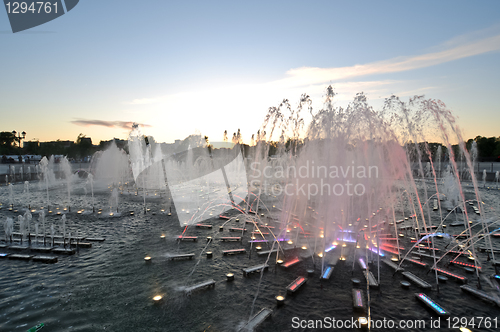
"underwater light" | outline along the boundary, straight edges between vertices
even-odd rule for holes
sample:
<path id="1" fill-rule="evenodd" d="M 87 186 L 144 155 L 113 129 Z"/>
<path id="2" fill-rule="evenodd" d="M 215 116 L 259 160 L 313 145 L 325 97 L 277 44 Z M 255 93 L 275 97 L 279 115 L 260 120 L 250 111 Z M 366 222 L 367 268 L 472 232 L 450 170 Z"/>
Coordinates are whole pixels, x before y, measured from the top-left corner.
<path id="1" fill-rule="evenodd" d="M 418 293 L 420 294 L 416 294 L 416 296 L 437 313 L 443 315 L 447 314 L 447 312 L 441 307 L 432 300 L 429 297 L 422 293 Z"/>
<path id="2" fill-rule="evenodd" d="M 164 239 L 165 237 L 166 236 L 162 234 L 160 237 L 160 238 Z"/>
<path id="3" fill-rule="evenodd" d="M 226 275 L 227 281 L 233 281 L 234 279 L 234 274 L 232 273 L 227 273 Z"/>
<path id="4" fill-rule="evenodd" d="M 335 246 L 337 245 L 333 245 L 328 248 L 324 250 L 326 251 L 324 252 L 329 252 L 337 247 Z"/>
<path id="5" fill-rule="evenodd" d="M 144 256 L 144 260 L 147 262 L 151 261 L 152 258 L 150 256 L 146 256 L 145 258 Z"/>
<path id="6" fill-rule="evenodd" d="M 361 325 L 367 325 L 368 323 L 368 321 L 366 317 L 360 317 L 359 316 L 358 321 Z"/>
<path id="7" fill-rule="evenodd" d="M 398 262 L 399 259 L 397 257 L 393 257 L 390 259 L 394 262 Z"/>
<path id="8" fill-rule="evenodd" d="M 157 304 L 162 298 L 162 296 L 160 295 L 156 295 L 158 296 L 153 297 L 153 299 Z"/>
<path id="9" fill-rule="evenodd" d="M 301 247 L 303 250 L 307 250 L 307 246 L 303 246 Z"/>
<path id="10" fill-rule="evenodd" d="M 284 304 L 285 297 L 284 297 L 280 295 L 276 296 L 275 298 L 277 302 L 277 305 L 280 306 Z"/>
<path id="11" fill-rule="evenodd" d="M 291 244 L 293 244 L 293 242 L 294 241 L 290 240 L 286 243 Z"/>
<path id="12" fill-rule="evenodd" d="M 473 332 L 471 330 L 465 327 L 461 327 L 458 329 L 462 332 Z"/>

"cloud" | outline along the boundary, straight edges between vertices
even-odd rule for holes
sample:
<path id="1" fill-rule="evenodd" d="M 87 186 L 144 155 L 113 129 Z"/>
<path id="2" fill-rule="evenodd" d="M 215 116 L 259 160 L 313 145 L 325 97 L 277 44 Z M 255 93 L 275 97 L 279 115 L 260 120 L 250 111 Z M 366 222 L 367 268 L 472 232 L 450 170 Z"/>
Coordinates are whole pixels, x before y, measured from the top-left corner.
<path id="1" fill-rule="evenodd" d="M 124 129 L 131 130 L 134 123 L 135 122 L 127 121 L 115 121 L 95 120 L 91 120 L 77 119 L 79 120 L 74 120 L 70 122 L 74 124 L 81 126 L 102 126 L 110 128 L 120 128 Z M 145 124 L 138 124 L 139 126 L 144 127 L 151 127 L 151 125 Z"/>
<path id="2" fill-rule="evenodd" d="M 361 65 L 356 65 L 348 67 L 327 68 L 309 67 L 304 67 L 291 69 L 286 72 L 287 77 L 267 84 L 272 85 L 276 85 L 286 88 L 319 84 L 370 75 L 392 73 L 412 70 L 437 65 L 443 63 L 490 52 L 500 50 L 500 34 L 477 41 L 473 41 L 440 51 L 431 53 L 408 57 L 399 57 L 387 60 Z"/>
<path id="3" fill-rule="evenodd" d="M 391 59 L 364 64 L 342 67 L 323 68 L 315 67 L 303 67 L 291 69 L 285 72 L 283 78 L 277 80 L 259 84 L 253 84 L 213 87 L 199 91 L 185 91 L 167 95 L 135 99 L 125 103 L 136 105 L 158 104 L 162 109 L 157 111 L 163 113 L 165 109 L 176 111 L 169 113 L 170 120 L 184 115 L 184 111 L 196 109 L 207 109 L 216 105 L 219 109 L 219 114 L 224 113 L 220 110 L 226 105 L 234 106 L 251 111 L 258 109 L 267 109 L 268 105 L 273 105 L 290 96 L 300 96 L 303 92 L 315 97 L 323 95 L 326 85 L 333 83 L 336 90 L 341 93 L 335 99 L 340 100 L 350 100 L 355 93 L 362 91 L 368 94 L 384 98 L 391 94 L 406 95 L 413 92 L 421 93 L 437 88 L 433 86 L 417 87 L 409 81 L 398 81 L 387 78 L 371 80 L 365 78 L 370 75 L 378 75 L 409 71 L 432 66 L 472 56 L 500 50 L 500 35 L 497 30 L 490 29 L 459 36 L 433 48 L 432 51 L 423 54 L 405 57 L 396 57 Z M 255 95 L 259 98 L 248 98 Z M 245 99 L 245 105 L 241 104 Z M 219 96 L 224 96 L 223 100 Z"/>

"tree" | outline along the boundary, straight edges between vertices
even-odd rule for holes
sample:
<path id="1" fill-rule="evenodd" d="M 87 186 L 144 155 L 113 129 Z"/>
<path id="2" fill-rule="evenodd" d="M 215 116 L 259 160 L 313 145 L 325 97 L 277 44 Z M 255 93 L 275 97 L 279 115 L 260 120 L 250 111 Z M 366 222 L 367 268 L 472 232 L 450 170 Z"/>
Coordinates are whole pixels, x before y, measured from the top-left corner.
<path id="1" fill-rule="evenodd" d="M 4 154 L 8 154 L 13 153 L 14 146 L 13 144 L 16 140 L 16 139 L 15 135 L 11 132 L 0 132 L 0 153 Z"/>
<path id="2" fill-rule="evenodd" d="M 87 136 L 81 133 L 80 133 L 77 138 L 75 145 L 76 154 L 81 158 L 88 157 L 91 153 L 92 147 L 92 143 L 91 139 L 86 137 Z"/>

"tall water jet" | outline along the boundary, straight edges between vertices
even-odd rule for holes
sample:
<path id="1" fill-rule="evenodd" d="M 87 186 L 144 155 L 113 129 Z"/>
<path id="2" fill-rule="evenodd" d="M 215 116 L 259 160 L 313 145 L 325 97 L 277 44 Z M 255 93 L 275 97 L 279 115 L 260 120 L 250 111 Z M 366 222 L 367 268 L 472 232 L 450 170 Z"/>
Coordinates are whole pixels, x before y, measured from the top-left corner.
<path id="1" fill-rule="evenodd" d="M 50 210 L 49 188 L 49 182 L 51 179 L 55 179 L 55 176 L 52 169 L 49 168 L 49 160 L 45 157 L 43 157 L 39 164 L 41 173 L 42 173 L 43 180 L 45 184 L 46 194 L 46 202 L 47 210 Z"/>
<path id="2" fill-rule="evenodd" d="M 119 197 L 117 188 L 113 188 L 109 202 L 110 210 L 110 215 L 113 215 L 114 212 L 118 213 L 118 201 Z"/>
<path id="3" fill-rule="evenodd" d="M 30 211 L 31 210 L 27 210 L 24 215 L 25 225 L 27 235 L 28 239 L 28 243 L 31 244 L 31 227 L 32 215 Z"/>
<path id="4" fill-rule="evenodd" d="M 92 157 L 90 168 L 90 172 L 93 176 L 95 190 L 106 190 L 110 187 L 119 187 L 119 185 L 123 183 L 124 179 L 130 179 L 130 170 L 129 172 L 130 165 L 128 156 L 123 150 L 118 148 L 114 140 L 105 151 L 97 151 Z"/>
<path id="5" fill-rule="evenodd" d="M 92 212 L 95 213 L 95 209 L 94 192 L 94 186 L 93 175 L 90 173 L 88 176 L 88 181 L 90 184 L 91 192 L 91 196 Z"/>
<path id="6" fill-rule="evenodd" d="M 25 181 L 24 184 L 24 192 L 26 195 L 26 199 L 28 203 L 28 209 L 31 209 L 31 200 L 29 186 L 29 181 Z"/>
<path id="7" fill-rule="evenodd" d="M 45 210 L 40 210 L 38 213 L 38 222 L 42 224 L 43 236 L 43 240 L 44 246 L 46 243 L 46 236 L 45 219 Z"/>
<path id="8" fill-rule="evenodd" d="M 12 242 L 13 226 L 14 224 L 13 219 L 9 217 L 7 217 L 4 223 L 5 240 L 6 244 L 10 239 L 11 244 Z"/>
<path id="9" fill-rule="evenodd" d="M 22 245 L 23 241 L 27 234 L 27 229 L 25 221 L 25 218 L 21 215 L 18 216 L 19 232 L 21 236 L 21 243 Z"/>
<path id="10" fill-rule="evenodd" d="M 8 187 L 9 195 L 9 209 L 12 210 L 14 206 L 14 191 L 12 183 L 9 183 Z"/>
<path id="11" fill-rule="evenodd" d="M 72 173 L 71 166 L 67 158 L 63 157 L 60 163 L 62 168 L 66 184 L 67 190 L 67 208 L 69 212 L 71 209 L 71 187 Z"/>
<path id="12" fill-rule="evenodd" d="M 63 246 L 65 246 L 66 236 L 66 219 L 67 221 L 66 215 L 62 215 L 60 226 L 60 230 L 63 236 Z"/>

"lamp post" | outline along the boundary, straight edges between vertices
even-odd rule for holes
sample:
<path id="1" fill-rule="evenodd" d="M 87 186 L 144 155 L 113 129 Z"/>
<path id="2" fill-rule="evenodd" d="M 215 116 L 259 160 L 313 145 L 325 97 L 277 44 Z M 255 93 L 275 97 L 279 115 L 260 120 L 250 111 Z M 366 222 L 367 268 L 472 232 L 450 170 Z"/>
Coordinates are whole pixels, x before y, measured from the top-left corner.
<path id="1" fill-rule="evenodd" d="M 22 159 L 21 154 L 22 150 L 21 149 L 21 140 L 26 138 L 26 132 L 24 131 L 21 133 L 19 133 L 14 130 L 12 132 L 15 138 L 18 142 L 19 152 L 19 163 L 22 163 Z M 21 181 L 23 180 L 23 176 L 21 172 Z M 14 180 L 15 178 L 15 171 L 14 173 Z M 23 166 L 23 170 L 24 172 L 24 168 Z M 16 136 L 17 133 L 17 138 Z"/>
<path id="2" fill-rule="evenodd" d="M 12 131 L 13 134 L 17 140 L 18 141 L 19 153 L 21 156 L 21 140 L 25 139 L 26 135 L 26 132 L 24 131 L 21 133 L 19 133 L 14 130 L 15 131 Z M 18 135 L 16 138 L 16 134 Z"/>

